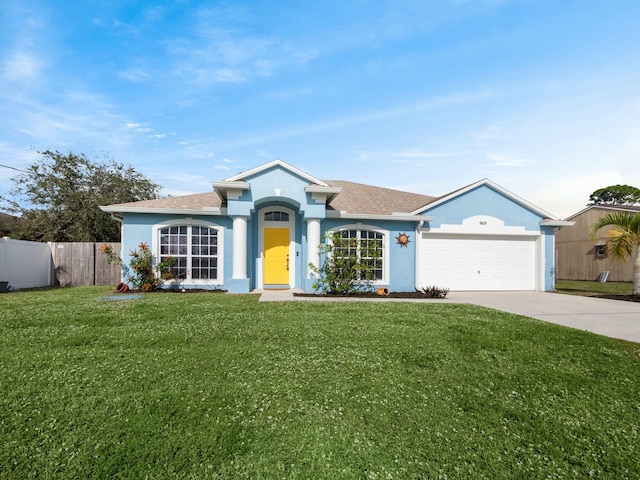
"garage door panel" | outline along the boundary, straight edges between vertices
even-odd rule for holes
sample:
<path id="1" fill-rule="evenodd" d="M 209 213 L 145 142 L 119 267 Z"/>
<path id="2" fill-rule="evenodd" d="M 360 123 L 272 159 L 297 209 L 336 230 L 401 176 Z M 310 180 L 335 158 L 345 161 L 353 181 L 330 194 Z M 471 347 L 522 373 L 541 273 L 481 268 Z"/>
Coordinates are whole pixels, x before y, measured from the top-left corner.
<path id="1" fill-rule="evenodd" d="M 454 290 L 536 290 L 536 246 L 535 237 L 474 237 L 457 235 L 439 236 L 424 236 L 421 241 L 420 264 L 420 286 L 435 285 Z"/>

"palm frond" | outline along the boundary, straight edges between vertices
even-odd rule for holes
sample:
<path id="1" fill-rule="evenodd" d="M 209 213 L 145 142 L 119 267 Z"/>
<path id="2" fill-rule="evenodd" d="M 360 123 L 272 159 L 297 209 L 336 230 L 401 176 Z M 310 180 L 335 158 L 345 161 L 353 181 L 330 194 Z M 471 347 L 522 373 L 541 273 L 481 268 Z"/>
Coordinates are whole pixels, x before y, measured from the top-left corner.
<path id="1" fill-rule="evenodd" d="M 637 241 L 631 233 L 626 229 L 615 226 L 606 232 L 605 236 L 608 240 L 607 247 L 608 252 L 617 260 L 624 260 L 632 254 Z"/>
<path id="2" fill-rule="evenodd" d="M 590 230 L 591 237 L 595 237 L 600 229 L 607 226 L 620 226 L 640 236 L 640 214 L 635 214 L 623 212 L 615 212 L 603 216 L 593 224 Z"/>
<path id="3" fill-rule="evenodd" d="M 612 227 L 604 235 L 607 240 L 607 250 L 617 259 L 624 260 L 632 254 L 635 246 L 640 244 L 640 214 L 633 214 L 620 212 L 616 212 L 605 215 L 592 225 L 590 232 L 591 237 L 595 239 L 597 237 L 599 230 L 605 227 Z"/>

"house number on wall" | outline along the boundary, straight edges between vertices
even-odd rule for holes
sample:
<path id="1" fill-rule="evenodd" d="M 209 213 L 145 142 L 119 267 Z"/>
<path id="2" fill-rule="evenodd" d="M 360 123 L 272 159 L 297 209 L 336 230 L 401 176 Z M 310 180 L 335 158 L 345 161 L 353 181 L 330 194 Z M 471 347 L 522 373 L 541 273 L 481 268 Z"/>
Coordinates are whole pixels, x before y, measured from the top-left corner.
<path id="1" fill-rule="evenodd" d="M 487 223 L 487 221 L 479 221 L 479 223 L 481 226 L 485 226 Z"/>

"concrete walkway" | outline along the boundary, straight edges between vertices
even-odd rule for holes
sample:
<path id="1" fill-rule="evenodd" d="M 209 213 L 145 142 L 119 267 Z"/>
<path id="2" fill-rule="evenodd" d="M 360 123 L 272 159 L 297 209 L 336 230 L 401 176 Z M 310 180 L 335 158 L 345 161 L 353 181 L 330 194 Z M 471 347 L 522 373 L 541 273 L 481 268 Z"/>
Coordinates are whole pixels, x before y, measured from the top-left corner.
<path id="1" fill-rule="evenodd" d="M 260 297 L 259 301 L 262 302 L 293 301 L 295 301 L 294 292 L 302 292 L 302 290 L 286 289 L 266 289 L 264 290 L 254 290 L 253 293 L 259 293 Z"/>
<path id="2" fill-rule="evenodd" d="M 606 336 L 640 343 L 640 303 L 569 295 L 546 292 L 450 292 L 446 299 L 439 300 L 415 299 L 390 299 L 323 297 L 294 297 L 294 290 L 265 290 L 256 292 L 261 294 L 260 301 L 395 301 L 413 302 L 469 303 L 583 330 Z"/>

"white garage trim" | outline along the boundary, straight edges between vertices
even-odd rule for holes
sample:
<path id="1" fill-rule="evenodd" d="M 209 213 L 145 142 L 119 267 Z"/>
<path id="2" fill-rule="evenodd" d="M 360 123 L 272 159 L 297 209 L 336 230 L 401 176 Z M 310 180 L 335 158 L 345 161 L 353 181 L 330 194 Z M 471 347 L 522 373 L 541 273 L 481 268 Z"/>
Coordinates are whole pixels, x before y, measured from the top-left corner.
<path id="1" fill-rule="evenodd" d="M 495 217 L 483 216 L 469 217 L 459 225 L 443 225 L 439 228 L 422 230 L 419 237 L 417 256 L 417 280 L 418 288 L 433 286 L 461 291 L 466 290 L 539 290 L 544 273 L 540 259 L 544 257 L 543 237 L 540 232 L 527 231 L 522 227 L 505 226 L 503 222 Z"/>

